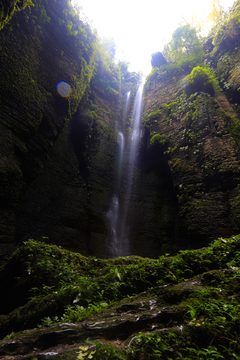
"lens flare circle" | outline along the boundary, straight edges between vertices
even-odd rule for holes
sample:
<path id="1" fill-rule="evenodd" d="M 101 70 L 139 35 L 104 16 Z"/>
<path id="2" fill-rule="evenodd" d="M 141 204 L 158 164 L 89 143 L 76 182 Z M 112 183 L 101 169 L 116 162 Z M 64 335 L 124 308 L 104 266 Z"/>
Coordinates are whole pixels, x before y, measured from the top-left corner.
<path id="1" fill-rule="evenodd" d="M 67 82 L 60 80 L 62 81 L 59 81 L 56 85 L 56 89 L 59 94 L 63 97 L 69 97 L 71 93 L 71 87 Z"/>

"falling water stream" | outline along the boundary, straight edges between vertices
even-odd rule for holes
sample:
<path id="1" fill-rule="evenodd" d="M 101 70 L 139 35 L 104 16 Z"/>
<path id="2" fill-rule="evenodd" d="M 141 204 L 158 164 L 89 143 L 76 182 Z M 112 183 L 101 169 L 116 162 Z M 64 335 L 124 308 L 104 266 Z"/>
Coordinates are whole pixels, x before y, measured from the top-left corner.
<path id="1" fill-rule="evenodd" d="M 122 132 L 118 131 L 119 157 L 117 180 L 117 184 L 116 189 L 111 201 L 110 208 L 107 214 L 107 218 L 109 219 L 110 228 L 110 232 L 107 238 L 106 249 L 107 247 L 107 257 L 125 256 L 130 255 L 129 238 L 129 229 L 127 221 L 129 202 L 132 189 L 136 157 L 140 136 L 140 126 L 142 103 L 142 99 L 144 84 L 143 78 L 139 86 L 136 95 L 132 115 L 132 119 L 133 127 L 132 131 L 128 137 L 128 141 L 126 143 L 126 150 L 125 147 L 125 140 Z M 122 179 L 122 168 L 124 153 L 125 150 L 129 155 L 127 169 L 127 178 L 124 201 L 120 204 L 119 197 L 120 187 Z M 130 92 L 128 92 L 127 96 L 123 121 L 125 122 L 130 98 Z"/>
<path id="2" fill-rule="evenodd" d="M 120 252 L 119 236 L 120 217 L 119 210 L 119 194 L 121 178 L 121 170 L 122 166 L 124 149 L 124 145 L 125 141 L 122 132 L 118 132 L 119 155 L 119 159 L 117 177 L 117 184 L 114 195 L 112 197 L 109 211 L 107 213 L 107 218 L 109 219 L 110 227 L 110 232 L 107 238 L 107 257 L 118 257 Z"/>
<path id="3" fill-rule="evenodd" d="M 130 91 L 127 93 L 126 106 L 125 104 L 124 116 L 124 120 L 123 118 L 124 125 L 125 125 L 127 113 L 128 111 L 129 104 L 131 92 Z"/>

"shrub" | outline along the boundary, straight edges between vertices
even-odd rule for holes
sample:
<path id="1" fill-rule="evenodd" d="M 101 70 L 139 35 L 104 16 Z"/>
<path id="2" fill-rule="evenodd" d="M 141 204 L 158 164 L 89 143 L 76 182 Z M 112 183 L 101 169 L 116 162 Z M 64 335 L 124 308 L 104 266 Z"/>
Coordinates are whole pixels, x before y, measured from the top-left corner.
<path id="1" fill-rule="evenodd" d="M 214 74 L 210 69 L 198 66 L 194 68 L 193 69 L 189 76 L 184 77 L 187 84 L 186 91 L 189 95 L 201 91 L 206 92 L 213 96 L 216 91 L 220 89 L 218 82 Z"/>
<path id="2" fill-rule="evenodd" d="M 164 145 L 166 141 L 166 140 L 162 138 L 160 134 L 155 134 L 155 135 L 151 137 L 150 141 L 150 145 L 156 145 L 160 144 Z"/>

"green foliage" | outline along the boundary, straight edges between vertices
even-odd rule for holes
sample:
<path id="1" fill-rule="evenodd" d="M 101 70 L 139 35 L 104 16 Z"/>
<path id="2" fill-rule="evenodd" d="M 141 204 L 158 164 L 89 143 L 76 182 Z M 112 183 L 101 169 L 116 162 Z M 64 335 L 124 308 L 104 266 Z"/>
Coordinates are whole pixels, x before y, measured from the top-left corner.
<path id="1" fill-rule="evenodd" d="M 215 47 L 212 54 L 215 54 L 218 50 L 219 45 L 225 41 L 231 41 L 235 38 L 237 39 L 239 35 L 238 31 L 240 20 L 240 1 L 238 0 L 233 3 L 232 7 L 230 7 L 228 12 L 225 12 L 221 6 L 217 10 L 216 5 L 210 16 L 212 16 L 214 25 L 208 37 L 212 37 L 212 42 Z"/>
<path id="2" fill-rule="evenodd" d="M 161 110 L 157 109 L 159 110 L 156 110 L 145 116 L 145 125 L 149 123 L 147 122 L 154 122 L 152 121 L 157 122 L 159 119 L 161 114 Z"/>
<path id="3" fill-rule="evenodd" d="M 196 66 L 192 71 L 190 75 L 189 75 L 185 78 L 188 83 L 192 84 L 201 83 L 205 85 L 207 85 L 211 83 L 214 77 L 212 73 L 209 69 L 200 67 L 201 66 Z"/>
<path id="4" fill-rule="evenodd" d="M 198 65 L 205 66 L 202 63 L 203 58 L 203 54 L 201 53 L 197 55 L 195 54 L 191 54 L 180 59 L 176 62 L 168 62 L 167 64 L 163 65 L 159 68 L 153 67 L 149 75 L 147 76 L 145 88 L 147 91 L 155 82 L 157 83 L 170 80 L 175 84 L 176 88 L 181 86 L 181 79 L 184 74 L 188 74 L 192 69 Z"/>
<path id="5" fill-rule="evenodd" d="M 203 42 L 198 33 L 199 31 L 188 24 L 181 26 L 175 30 L 172 36 L 172 40 L 167 44 L 165 45 L 163 53 L 158 53 L 152 54 L 152 64 L 153 68 L 147 78 L 146 85 L 147 90 L 152 83 L 166 80 L 166 78 L 170 77 L 172 78 L 176 76 L 181 77 L 183 73 L 189 73 L 189 70 L 191 70 L 198 65 L 202 63 L 204 56 L 203 46 Z"/>
<path id="6" fill-rule="evenodd" d="M 40 16 L 41 21 L 45 24 L 49 22 L 50 21 L 50 17 L 47 15 L 46 10 L 43 6 L 41 9 L 41 18 Z"/>
<path id="7" fill-rule="evenodd" d="M 95 341 L 96 342 L 87 342 L 90 344 L 94 344 L 95 348 L 94 350 L 88 349 L 91 351 L 89 352 L 88 350 L 87 354 L 90 353 L 91 355 L 90 359 L 91 358 L 94 360 L 127 360 L 127 358 L 124 352 L 114 347 L 110 344 L 109 345 L 103 344 L 99 342 Z M 88 357 L 89 359 L 89 354 Z"/>
<path id="8" fill-rule="evenodd" d="M 163 144 L 163 146 L 166 142 L 166 139 L 162 138 L 160 134 L 156 134 L 152 136 L 150 140 L 150 145 L 156 145 Z"/>
<path id="9" fill-rule="evenodd" d="M 167 62 L 158 58 L 160 53 L 153 54 L 152 63 L 153 67 L 149 75 L 148 75 L 145 88 L 148 89 L 155 81 L 159 82 L 174 78 L 174 82 L 176 82 L 176 77 L 181 78 L 183 74 L 189 73 L 193 68 L 202 63 L 204 56 L 203 46 L 202 39 L 198 35 L 197 29 L 193 28 L 188 24 L 178 28 L 173 34 L 170 43 L 166 44 L 164 48 L 163 55 Z"/>
<path id="10" fill-rule="evenodd" d="M 209 69 L 205 67 L 197 66 L 192 70 L 191 74 L 185 77 L 186 84 L 187 83 L 191 85 L 191 89 L 190 91 L 191 93 L 195 93 L 197 91 L 204 91 L 210 93 L 210 94 L 216 92 L 217 90 L 220 91 L 220 88 L 217 80 L 214 73 Z"/>
<path id="11" fill-rule="evenodd" d="M 197 56 L 203 56 L 204 52 L 203 51 L 203 45 L 198 33 L 197 29 L 193 28 L 188 24 L 181 26 L 175 30 L 172 36 L 172 40 L 166 45 L 165 45 L 163 54 L 168 61 L 177 62 L 183 59 L 192 55 L 196 57 Z"/>
<path id="12" fill-rule="evenodd" d="M 61 317 L 56 316 L 50 317 L 51 316 L 44 317 L 41 321 L 41 325 L 38 325 L 39 328 L 47 327 L 51 326 L 60 322 L 81 322 L 82 320 L 86 320 L 93 316 L 98 312 L 108 307 L 108 303 L 106 302 L 100 302 L 95 305 L 93 304 L 89 304 L 85 307 L 77 304 L 81 299 L 82 294 L 79 292 L 76 296 L 76 297 L 73 301 L 73 305 L 67 305 L 67 306 L 64 312 Z"/>
<path id="13" fill-rule="evenodd" d="M 225 12 L 223 7 L 218 0 L 213 0 L 212 3 L 212 7 L 211 11 L 208 16 L 208 17 L 212 23 L 214 28 L 218 27 L 218 28 L 222 27 L 227 15 L 227 13 Z"/>
<path id="14" fill-rule="evenodd" d="M 78 358 L 135 360 L 140 359 L 213 359 L 218 358 L 235 359 L 239 350 L 239 330 L 240 325 L 239 312 L 240 256 L 240 235 L 227 239 L 221 238 L 213 242 L 209 247 L 198 250 L 185 250 L 172 257 L 167 254 L 157 259 L 145 259 L 135 256 L 104 260 L 81 256 L 56 246 L 30 240 L 11 257 L 0 273 L 0 286 L 3 276 L 8 276 L 7 281 L 12 284 L 14 278 L 16 302 L 18 297 L 17 291 L 19 283 L 25 290 L 26 295 L 35 294 L 24 306 L 16 309 L 7 316 L 0 318 L 0 328 L 9 329 L 9 333 L 18 330 L 17 323 L 21 328 L 25 323 L 29 326 L 36 326 L 36 322 L 42 315 L 42 327 L 48 327 L 60 322 L 80 322 L 91 317 L 96 317 L 98 313 L 119 305 L 118 301 L 127 296 L 144 292 L 141 296 L 157 294 L 157 302 L 166 308 L 166 304 L 174 304 L 174 308 L 183 313 L 182 329 L 174 325 L 171 330 L 144 332 L 133 337 L 125 353 L 109 345 L 98 343 L 81 346 L 78 352 Z M 194 283 L 202 286 L 200 290 L 192 289 Z M 122 304 L 130 303 L 126 298 Z M 185 280 L 195 276 L 192 280 Z"/>
<path id="15" fill-rule="evenodd" d="M 132 345 L 128 352 L 130 360 L 141 359 L 158 359 L 167 358 L 169 359 L 173 357 L 174 350 L 173 346 L 176 336 L 174 333 L 170 333 L 165 336 L 158 336 L 154 332 L 153 334 L 149 333 L 143 334 L 140 333 L 140 335 L 136 336 L 133 341 Z"/>
<path id="16" fill-rule="evenodd" d="M 22 10 L 27 7 L 34 6 L 32 0 L 28 0 L 24 1 L 20 0 L 13 0 L 9 1 L 1 1 L 0 6 L 0 30 L 8 23 L 16 11 L 18 11 Z"/>
<path id="17" fill-rule="evenodd" d="M 101 39 L 101 43 L 103 47 L 109 55 L 112 60 L 114 60 L 115 57 L 116 47 L 115 41 L 113 37 L 105 37 Z"/>
<path id="18" fill-rule="evenodd" d="M 128 73 L 128 67 L 129 63 L 125 61 L 119 61 L 118 64 L 120 71 L 122 81 L 123 80 L 124 80 L 126 76 Z"/>
<path id="19" fill-rule="evenodd" d="M 198 348 L 187 348 L 188 351 L 189 349 L 189 356 L 192 356 L 189 358 L 194 358 L 207 360 L 207 359 L 211 360 L 216 359 L 224 359 L 224 358 L 219 352 L 217 348 L 213 346 L 209 346 L 208 348 L 196 349 Z"/>
<path id="20" fill-rule="evenodd" d="M 217 271 L 204 274 L 202 279 L 208 281 L 212 280 L 211 286 L 216 286 L 200 290 L 185 290 L 185 296 L 183 290 L 178 292 L 183 296 L 177 296 L 171 292 L 170 287 L 168 300 L 178 307 L 186 305 L 189 310 L 185 312 L 185 324 L 179 329 L 176 327 L 168 331 L 160 331 L 141 333 L 134 337 L 128 350 L 128 355 L 131 360 L 140 359 L 154 359 L 158 358 L 175 359 L 213 359 L 217 358 L 228 359 L 238 358 L 239 350 L 238 342 L 239 340 L 238 330 L 239 326 L 239 293 L 235 299 L 235 296 L 228 296 L 237 290 L 229 288 L 227 292 L 222 289 L 233 282 L 232 274 L 225 271 L 221 272 Z M 237 276 L 239 282 L 239 273 Z"/>
<path id="21" fill-rule="evenodd" d="M 117 100 L 118 98 L 120 86 L 120 72 L 119 67 L 115 64 L 113 60 L 104 46 L 99 42 L 97 49 L 97 69 L 96 74 L 92 82 L 92 85 L 105 96 L 113 100 Z"/>
<path id="22" fill-rule="evenodd" d="M 210 95 L 204 92 L 197 92 L 188 96 L 184 93 L 177 97 L 176 101 L 166 104 L 162 104 L 157 110 L 145 115 L 145 121 L 144 125 L 148 128 L 151 134 L 160 133 L 161 129 L 179 122 L 184 118 L 182 129 L 179 133 L 177 142 L 173 143 L 171 141 L 171 134 L 167 135 L 164 132 L 164 138 L 169 145 L 164 154 L 172 153 L 173 157 L 175 151 L 186 151 L 191 145 L 193 154 L 199 159 L 201 159 L 202 153 L 202 139 L 204 135 L 209 129 L 209 116 L 206 105 L 213 106 L 213 102 L 217 109 L 220 109 L 217 101 L 211 98 Z M 179 142 L 184 142 L 184 146 L 179 146 Z M 177 161 L 172 163 L 174 166 L 178 164 Z"/>

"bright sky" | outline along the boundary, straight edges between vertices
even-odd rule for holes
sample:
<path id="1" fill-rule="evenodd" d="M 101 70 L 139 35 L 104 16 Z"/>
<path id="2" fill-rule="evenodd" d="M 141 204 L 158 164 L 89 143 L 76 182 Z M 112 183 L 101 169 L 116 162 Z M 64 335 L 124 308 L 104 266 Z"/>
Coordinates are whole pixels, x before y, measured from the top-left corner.
<path id="1" fill-rule="evenodd" d="M 114 0 L 72 0 L 72 4 L 76 3 L 82 7 L 84 12 L 92 23 L 93 28 L 96 28 L 100 37 L 113 37 L 118 49 L 116 54 L 118 58 L 126 60 L 131 64 L 130 71 L 142 71 L 146 76 L 151 70 L 151 54 L 157 51 L 162 51 L 163 45 L 170 41 L 172 33 L 180 24 L 183 18 L 190 23 L 194 13 L 200 18 L 206 18 L 211 10 L 211 0 Z M 221 5 L 226 9 L 232 5 L 235 0 L 220 0 Z"/>

